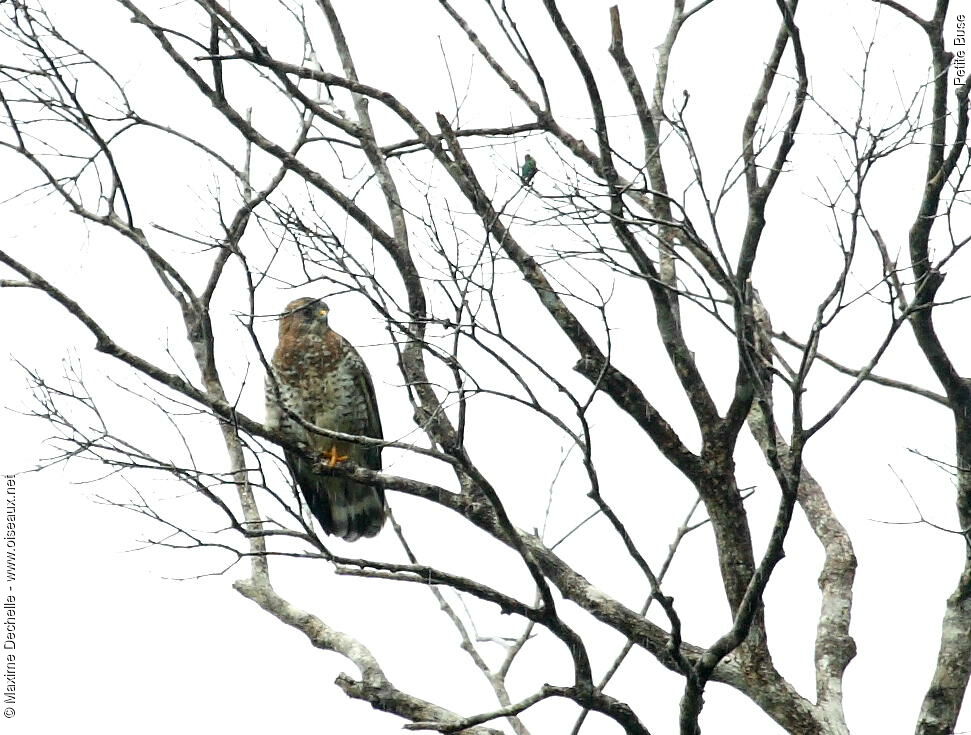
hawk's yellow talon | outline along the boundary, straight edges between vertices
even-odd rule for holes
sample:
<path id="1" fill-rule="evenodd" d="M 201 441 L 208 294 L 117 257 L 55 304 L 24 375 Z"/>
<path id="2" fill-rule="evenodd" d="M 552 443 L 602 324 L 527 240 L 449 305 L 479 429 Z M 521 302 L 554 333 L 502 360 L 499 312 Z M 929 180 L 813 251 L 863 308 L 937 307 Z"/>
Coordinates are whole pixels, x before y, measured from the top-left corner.
<path id="1" fill-rule="evenodd" d="M 328 467 L 334 468 L 333 467 L 349 458 L 347 455 L 340 455 L 335 446 L 332 446 L 330 450 L 324 455 L 328 460 Z"/>

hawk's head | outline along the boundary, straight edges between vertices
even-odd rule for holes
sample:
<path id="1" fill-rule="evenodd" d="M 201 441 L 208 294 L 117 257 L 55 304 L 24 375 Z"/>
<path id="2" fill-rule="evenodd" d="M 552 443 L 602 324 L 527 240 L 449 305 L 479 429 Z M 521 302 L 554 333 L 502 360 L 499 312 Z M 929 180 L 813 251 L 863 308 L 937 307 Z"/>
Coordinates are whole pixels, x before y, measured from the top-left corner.
<path id="1" fill-rule="evenodd" d="M 322 332 L 328 330 L 328 307 L 322 299 L 303 297 L 290 302 L 286 307 L 281 317 L 280 334 L 295 328 Z"/>

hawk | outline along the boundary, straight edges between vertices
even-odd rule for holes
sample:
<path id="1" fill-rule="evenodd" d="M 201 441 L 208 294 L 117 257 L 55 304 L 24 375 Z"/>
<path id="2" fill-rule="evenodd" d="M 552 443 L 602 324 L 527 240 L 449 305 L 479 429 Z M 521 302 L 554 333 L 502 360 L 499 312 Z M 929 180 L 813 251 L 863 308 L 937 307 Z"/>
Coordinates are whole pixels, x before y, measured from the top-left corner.
<path id="1" fill-rule="evenodd" d="M 327 437 L 301 426 L 281 409 L 280 402 L 310 424 L 343 433 L 381 439 L 383 435 L 373 384 L 366 366 L 355 348 L 328 325 L 328 306 L 319 299 L 301 298 L 288 303 L 279 325 L 279 342 L 272 359 L 272 366 L 279 392 L 279 400 L 269 377 L 266 387 L 267 425 L 302 444 L 332 467 L 346 460 L 374 470 L 381 470 L 381 448 Z M 342 477 L 324 475 L 314 471 L 313 464 L 298 454 L 286 450 L 286 461 L 312 513 L 326 533 L 351 541 L 376 535 L 385 521 L 386 505 L 382 488 Z"/>

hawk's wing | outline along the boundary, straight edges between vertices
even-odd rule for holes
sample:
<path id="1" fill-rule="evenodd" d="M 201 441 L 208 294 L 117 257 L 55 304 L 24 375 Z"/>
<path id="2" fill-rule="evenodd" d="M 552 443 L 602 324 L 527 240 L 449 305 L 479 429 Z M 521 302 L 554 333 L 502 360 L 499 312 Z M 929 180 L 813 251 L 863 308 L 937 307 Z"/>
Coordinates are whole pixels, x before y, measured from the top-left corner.
<path id="1" fill-rule="evenodd" d="M 354 383 L 355 389 L 359 391 L 364 399 L 365 409 L 365 427 L 361 434 L 374 438 L 380 439 L 384 438 L 376 396 L 371 376 L 364 362 L 354 350 L 359 368 Z M 366 460 L 365 464 L 372 470 L 382 470 L 381 453 L 381 447 L 369 446 L 364 448 Z"/>

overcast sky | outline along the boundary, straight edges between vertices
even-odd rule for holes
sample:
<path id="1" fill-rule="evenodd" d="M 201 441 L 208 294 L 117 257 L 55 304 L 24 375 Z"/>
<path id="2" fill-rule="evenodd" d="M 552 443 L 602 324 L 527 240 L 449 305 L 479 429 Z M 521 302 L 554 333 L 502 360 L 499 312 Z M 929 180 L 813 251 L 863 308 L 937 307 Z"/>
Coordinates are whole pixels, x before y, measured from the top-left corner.
<path id="1" fill-rule="evenodd" d="M 44 443 L 51 428 L 16 412 L 31 408 L 22 365 L 56 378 L 65 359 L 84 365 L 85 376 L 103 389 L 124 373 L 93 352 L 93 341 L 64 312 L 19 288 L 0 292 L 0 388 L 2 392 L 0 472 L 17 475 L 17 716 L 0 723 L 0 732 L 35 733 L 94 728 L 107 733 L 314 731 L 382 735 L 400 732 L 402 721 L 347 698 L 331 683 L 340 672 L 357 673 L 338 655 L 321 652 L 233 591 L 230 582 L 245 575 L 243 566 L 221 573 L 227 558 L 217 553 L 145 548 L 160 531 L 145 519 L 98 500 L 121 497 L 129 488 L 119 477 L 92 482 L 101 469 L 80 462 L 38 474 L 22 474 L 53 450 Z M 923 526 L 886 525 L 916 518 L 905 484 L 927 517 L 948 528 L 955 524 L 950 478 L 908 449 L 952 461 L 952 426 L 944 410 L 921 400 L 865 386 L 834 423 L 811 443 L 806 458 L 854 540 L 860 561 L 852 629 L 860 652 L 846 675 L 848 719 L 858 732 L 895 732 L 912 724 L 937 654 L 940 615 L 962 561 L 960 539 Z M 458 638 L 425 588 L 337 577 L 323 563 L 275 561 L 273 578 L 282 593 L 373 648 L 396 686 L 467 714 L 490 706 L 489 689 L 458 648 Z M 73 289 L 132 347 L 164 360 L 165 346 L 182 338 L 167 295 L 145 288 L 145 264 L 118 238 L 79 224 L 57 201 L 31 196 L 2 205 L 0 241 L 55 283 Z M 426 117 L 453 106 L 443 54 L 453 75 L 468 83 L 470 118 L 490 108 L 495 82 L 432 2 L 337 2 L 363 81 L 390 89 Z M 713 170 L 724 172 L 737 154 L 738 131 L 777 25 L 773 2 L 744 4 L 719 0 L 690 27 L 670 88 L 672 100 L 690 90 L 690 110 Z M 812 200 L 817 182 L 798 168 L 831 149 L 819 116 L 813 116 L 776 221 L 791 221 L 786 237 L 773 240 L 756 276 L 777 328 L 804 336 L 837 257 L 828 224 Z M 108 0 L 45 2 L 61 29 L 117 73 L 140 108 L 218 132 L 211 110 L 159 54 L 150 35 Z M 820 552 L 803 518 L 798 517 L 786 546 L 788 553 L 766 593 L 768 624 L 778 668 L 808 697 L 813 693 L 812 638 L 817 613 Z M 168 143 L 155 147 L 147 135 L 125 148 L 145 223 L 169 219 L 187 229 L 211 227 L 215 216 L 206 198 L 218 177 L 197 167 L 199 158 Z M 834 1 L 800 9 L 815 96 L 846 112 L 861 57 L 858 38 L 874 33 L 870 3 Z M 619 426 L 617 439 L 604 449 L 607 480 L 631 514 L 658 516 L 645 529 L 645 545 L 660 559 L 691 499 L 669 469 L 645 457 Z M 360 347 L 373 373 L 389 435 L 407 436 L 411 416 L 381 324 L 340 296 L 332 305 L 334 325 Z M 672 571 L 671 591 L 685 605 L 687 637 L 707 644 L 726 625 L 726 610 L 698 580 L 713 580 L 705 530 L 690 538 Z M 874 115 L 899 101 L 898 91 L 926 79 L 926 57 L 914 32 L 886 13 L 878 22 Z M 466 572 L 506 575 L 489 557 L 476 558 L 482 540 L 420 503 L 392 495 L 391 504 L 420 548 L 461 556 Z M 541 488 L 507 498 L 524 525 L 541 517 L 562 442 L 535 436 L 537 462 L 486 460 L 503 488 Z M 617 682 L 617 696 L 646 697 L 644 720 L 654 733 L 674 732 L 680 681 L 643 656 Z M 881 230 L 899 239 L 913 213 L 921 163 L 904 155 L 879 188 L 885 201 L 875 204 Z M 705 733 L 775 733 L 767 717 L 732 690 L 711 685 L 703 719 Z M 561 3 L 609 90 L 619 83 L 608 55 L 607 2 Z M 231 313 L 239 301 L 229 296 L 223 303 L 224 351 L 240 350 L 234 373 L 245 413 L 262 419 L 262 375 Z M 596 560 L 607 527 L 595 521 L 571 539 L 572 553 L 589 553 L 596 583 L 612 594 L 640 598 L 626 571 Z M 667 7 L 648 17 L 640 2 L 621 3 L 628 35 L 646 79 L 653 73 L 650 50 L 662 39 Z M 177 438 L 151 410 L 118 392 L 104 410 L 119 421 L 142 424 L 142 436 L 167 449 Z M 777 498 L 751 443 L 739 449 L 758 486 L 751 513 L 760 550 L 767 537 Z M 888 373 L 937 389 L 905 333 L 888 356 Z M 568 477 L 549 520 L 554 540 L 591 510 Z M 861 318 L 837 329 L 829 348 L 854 363 L 867 352 L 867 305 Z M 497 413 L 482 417 L 478 431 L 532 441 L 527 417 Z M 538 732 L 564 732 L 573 709 L 551 702 L 525 718 Z M 549 80 L 578 136 L 590 131 L 581 98 L 572 109 L 566 72 Z M 28 168 L 9 154 L 0 154 L 3 199 L 33 182 Z M 538 3 L 523 0 L 524 23 L 541 53 L 555 59 L 549 29 L 533 31 Z M 164 509 L 193 502 L 173 483 L 145 484 Z M 389 453 L 391 471 L 434 480 L 435 473 L 411 459 Z M 477 611 L 488 635 L 515 635 L 516 621 Z M 637 326 L 640 312 L 620 294 L 616 312 L 621 335 Z M 353 552 L 394 556 L 394 542 L 387 530 Z M 522 696 L 549 674 L 538 664 L 512 677 Z M 591 653 L 597 667 L 609 663 L 621 642 L 605 634 Z M 814 385 L 820 409 L 845 384 L 820 376 Z M 260 308 L 272 314 L 293 295 L 269 288 Z M 218 437 L 208 430 L 197 435 L 201 449 L 221 458 Z M 264 351 L 274 348 L 275 324 L 263 319 L 258 332 Z M 671 392 L 659 388 L 655 397 L 662 410 L 681 411 Z M 624 483 L 650 483 L 651 493 L 623 498 Z M 951 331 L 968 323 L 966 307 L 945 318 Z M 273 27 L 267 44 L 275 53 L 289 37 Z M 630 114 L 625 97 L 607 101 L 612 115 Z M 714 349 L 698 361 L 713 370 L 724 357 Z M 563 652 L 540 640 L 536 651 L 555 660 Z M 507 583 L 526 600 L 530 588 L 514 575 Z M 514 168 L 523 149 L 495 153 Z M 227 155 L 242 157 L 241 143 L 225 140 Z M 285 131 L 283 116 L 255 121 Z M 644 361 L 662 361 L 657 345 L 645 349 Z M 955 361 L 969 371 L 967 340 Z M 527 314 L 518 328 L 526 335 L 533 327 Z M 509 110 L 512 119 L 526 119 L 525 110 Z"/>

